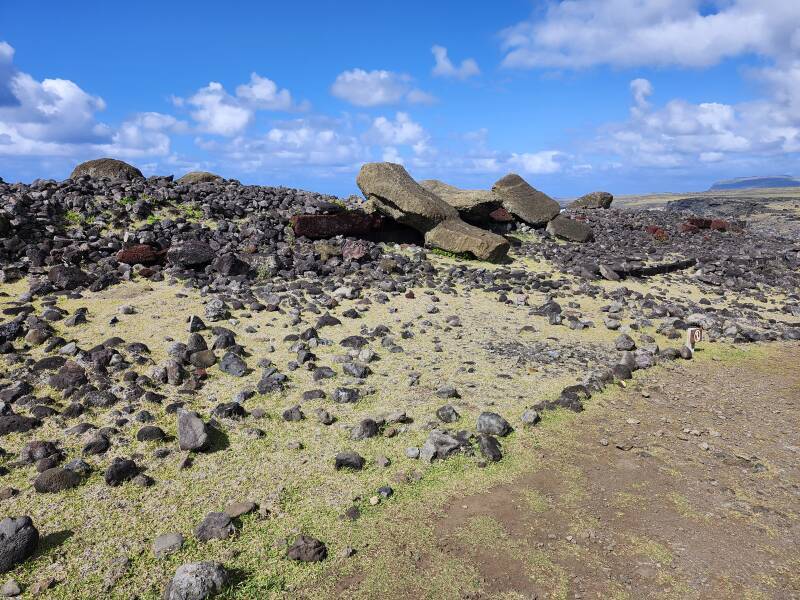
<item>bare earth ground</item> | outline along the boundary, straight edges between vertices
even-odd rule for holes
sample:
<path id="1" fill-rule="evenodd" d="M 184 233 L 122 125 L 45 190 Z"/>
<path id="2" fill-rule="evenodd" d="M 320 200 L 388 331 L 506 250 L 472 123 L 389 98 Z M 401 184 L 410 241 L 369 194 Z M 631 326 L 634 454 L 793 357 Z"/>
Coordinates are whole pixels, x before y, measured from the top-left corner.
<path id="1" fill-rule="evenodd" d="M 580 416 L 564 418 L 563 426 L 542 429 L 526 460 L 530 465 L 508 482 L 479 493 L 452 497 L 441 508 L 420 506 L 416 512 L 387 517 L 372 530 L 373 544 L 304 590 L 307 597 L 516 599 L 541 598 L 800 598 L 800 369 L 800 346 L 795 344 L 737 349 L 652 371 L 627 388 L 600 395 Z"/>

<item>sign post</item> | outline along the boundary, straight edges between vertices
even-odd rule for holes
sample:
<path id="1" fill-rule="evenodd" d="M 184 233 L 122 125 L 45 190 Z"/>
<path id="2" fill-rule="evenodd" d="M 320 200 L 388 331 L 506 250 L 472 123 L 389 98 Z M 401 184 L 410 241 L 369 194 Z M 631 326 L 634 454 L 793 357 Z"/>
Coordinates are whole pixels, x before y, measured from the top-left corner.
<path id="1" fill-rule="evenodd" d="M 691 327 L 687 329 L 687 333 L 686 346 L 689 350 L 692 356 L 694 356 L 695 344 L 701 341 L 703 336 L 703 332 L 702 328 L 696 327 Z"/>

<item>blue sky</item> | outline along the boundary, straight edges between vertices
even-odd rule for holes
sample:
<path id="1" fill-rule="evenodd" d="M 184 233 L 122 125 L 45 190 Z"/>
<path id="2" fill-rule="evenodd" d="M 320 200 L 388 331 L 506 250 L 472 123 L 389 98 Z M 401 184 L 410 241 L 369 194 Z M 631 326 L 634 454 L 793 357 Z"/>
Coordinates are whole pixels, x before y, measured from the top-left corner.
<path id="1" fill-rule="evenodd" d="M 800 2 L 769 0 L 582 0 L 560 2 L 509 0 L 500 3 L 351 1 L 347 2 L 139 2 L 134 5 L 92 1 L 79 3 L 6 0 L 0 4 L 0 176 L 9 181 L 66 177 L 77 161 L 110 155 L 138 165 L 147 174 L 176 174 L 201 168 L 250 183 L 294 186 L 343 195 L 357 192 L 353 179 L 361 163 L 372 160 L 401 161 L 415 178 L 439 178 L 460 186 L 486 187 L 508 171 L 517 171 L 537 187 L 559 198 L 604 188 L 617 194 L 705 189 L 716 179 L 761 174 L 800 174 Z"/>

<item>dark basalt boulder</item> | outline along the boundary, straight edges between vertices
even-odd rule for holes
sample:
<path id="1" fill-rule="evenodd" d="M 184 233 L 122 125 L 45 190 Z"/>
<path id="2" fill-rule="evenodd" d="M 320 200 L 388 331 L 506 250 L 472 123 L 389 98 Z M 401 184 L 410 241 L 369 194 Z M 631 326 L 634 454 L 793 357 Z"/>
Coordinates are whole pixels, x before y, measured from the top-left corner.
<path id="1" fill-rule="evenodd" d="M 0 416 L 0 436 L 7 435 L 13 433 L 25 433 L 42 425 L 42 422 L 38 419 L 16 414 L 9 414 L 11 415 Z"/>
<path id="2" fill-rule="evenodd" d="M 19 517 L 8 517 L 0 521 L 0 573 L 4 573 L 31 557 L 34 553 L 37 547 L 39 539 L 39 534 L 30 517 L 25 516 Z"/>
<path id="3" fill-rule="evenodd" d="M 48 274 L 48 278 L 53 285 L 59 289 L 66 290 L 72 290 L 78 287 L 84 286 L 90 284 L 90 277 L 78 267 L 65 265 L 56 265 L 49 270 Z"/>
<path id="4" fill-rule="evenodd" d="M 39 493 L 57 493 L 64 490 L 77 487 L 81 483 L 82 479 L 80 475 L 74 471 L 59 467 L 54 467 L 44 471 L 38 475 L 34 482 L 34 488 Z"/>
<path id="5" fill-rule="evenodd" d="M 562 215 L 558 215 L 547 224 L 546 231 L 552 235 L 565 240 L 582 243 L 590 241 L 594 238 L 593 232 L 591 227 L 585 223 L 566 217 Z"/>
<path id="6" fill-rule="evenodd" d="M 324 543 L 316 539 L 309 536 L 301 535 L 295 541 L 287 550 L 287 558 L 298 561 L 305 562 L 318 562 L 324 560 L 327 556 L 327 549 Z"/>
<path id="7" fill-rule="evenodd" d="M 210 247 L 207 243 L 195 240 L 190 240 L 172 247 L 167 251 L 167 259 L 170 264 L 184 268 L 194 269 L 202 267 L 211 263 L 217 256 L 217 252 Z"/>

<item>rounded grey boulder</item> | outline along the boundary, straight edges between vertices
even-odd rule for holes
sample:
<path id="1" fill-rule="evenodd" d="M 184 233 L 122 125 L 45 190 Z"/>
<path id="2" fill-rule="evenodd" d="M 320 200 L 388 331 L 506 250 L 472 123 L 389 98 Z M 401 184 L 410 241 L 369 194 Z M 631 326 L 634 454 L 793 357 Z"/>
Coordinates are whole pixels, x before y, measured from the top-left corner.
<path id="1" fill-rule="evenodd" d="M 216 562 L 204 561 L 203 562 L 189 563 L 182 565 L 176 570 L 175 574 L 168 584 L 163 595 L 163 600 L 204 600 L 222 592 L 229 580 L 228 573 L 222 565 Z"/>
<path id="2" fill-rule="evenodd" d="M 126 179 L 144 178 L 140 170 L 127 163 L 116 159 L 106 158 L 101 158 L 84 162 L 75 167 L 70 176 L 71 180 L 84 175 L 88 175 L 93 178 Z"/>
<path id="3" fill-rule="evenodd" d="M 33 555 L 37 547 L 39 539 L 39 534 L 30 517 L 24 516 L 20 517 L 9 517 L 0 521 L 0 574 L 11 570 L 14 566 L 23 562 Z"/>
<path id="4" fill-rule="evenodd" d="M 184 410 L 178 411 L 177 425 L 179 446 L 181 450 L 204 450 L 208 445 L 209 441 L 209 437 L 206 425 L 201 418 L 196 412 Z"/>
<path id="5" fill-rule="evenodd" d="M 502 436 L 506 436 L 514 430 L 505 418 L 496 413 L 490 412 L 484 412 L 479 415 L 477 422 L 477 432 L 484 434 L 488 434 Z"/>

